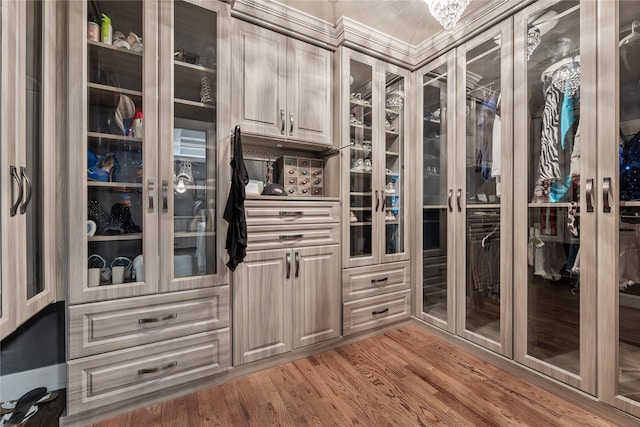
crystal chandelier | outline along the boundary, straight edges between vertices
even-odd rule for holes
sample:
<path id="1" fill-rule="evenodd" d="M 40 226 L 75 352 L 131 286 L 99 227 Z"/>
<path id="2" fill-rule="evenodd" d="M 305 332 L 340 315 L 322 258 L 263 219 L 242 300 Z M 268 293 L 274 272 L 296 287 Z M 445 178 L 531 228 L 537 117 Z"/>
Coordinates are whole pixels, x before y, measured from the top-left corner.
<path id="1" fill-rule="evenodd" d="M 428 5 L 430 12 L 446 30 L 451 31 L 459 20 L 464 11 L 469 4 L 471 0 L 424 0 Z"/>

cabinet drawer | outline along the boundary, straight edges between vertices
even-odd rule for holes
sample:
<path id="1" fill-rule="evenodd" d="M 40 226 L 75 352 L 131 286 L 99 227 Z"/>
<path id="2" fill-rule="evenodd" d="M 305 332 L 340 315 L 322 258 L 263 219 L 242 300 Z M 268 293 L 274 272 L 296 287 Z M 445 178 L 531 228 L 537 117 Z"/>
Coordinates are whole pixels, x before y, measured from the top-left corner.
<path id="1" fill-rule="evenodd" d="M 343 305 L 343 335 L 347 336 L 354 333 L 365 330 L 378 327 L 401 320 L 410 316 L 410 290 L 406 290 L 383 295 L 345 303 Z"/>
<path id="2" fill-rule="evenodd" d="M 287 226 L 270 226 L 248 227 L 248 243 L 247 250 L 285 249 L 294 247 L 339 244 L 340 240 L 340 231 L 338 223 L 328 223 L 324 224 L 319 224 L 299 225 L 295 227 Z"/>
<path id="3" fill-rule="evenodd" d="M 218 287 L 189 291 L 71 306 L 69 310 L 70 326 L 70 340 L 69 355 L 71 359 L 168 339 L 229 326 L 229 285 Z"/>
<path id="4" fill-rule="evenodd" d="M 261 200 L 259 201 L 247 201 L 245 205 L 246 207 L 246 218 L 248 227 L 266 225 L 287 225 L 327 223 L 332 223 L 339 222 L 340 216 L 340 207 L 338 202 L 327 202 L 315 201 L 311 202 L 299 201 L 284 201 L 280 200 L 276 201 Z"/>
<path id="5" fill-rule="evenodd" d="M 88 357 L 68 362 L 68 385 L 69 389 L 68 414 L 84 412 L 103 406 L 133 399 L 140 399 L 141 395 L 169 388 L 228 370 L 229 366 L 229 329 L 225 329 L 202 333 L 118 351 Z"/>
<path id="6" fill-rule="evenodd" d="M 347 301 L 408 289 L 410 285 L 410 262 L 396 263 L 346 269 L 343 272 L 343 300 Z"/>

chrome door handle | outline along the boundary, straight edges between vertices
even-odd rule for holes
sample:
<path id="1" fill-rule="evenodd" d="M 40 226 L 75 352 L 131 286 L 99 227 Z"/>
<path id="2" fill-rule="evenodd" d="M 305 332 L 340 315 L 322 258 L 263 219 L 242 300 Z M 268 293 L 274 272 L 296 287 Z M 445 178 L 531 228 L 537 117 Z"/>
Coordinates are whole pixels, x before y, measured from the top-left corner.
<path id="1" fill-rule="evenodd" d="M 379 208 L 380 201 L 379 200 L 378 190 L 375 190 L 376 205 L 375 210 L 377 212 Z"/>
<path id="2" fill-rule="evenodd" d="M 26 172 L 26 167 L 20 167 L 20 173 L 25 182 L 26 192 L 25 200 L 22 203 L 20 207 L 20 214 L 25 214 L 32 197 L 32 183 L 29 177 Z"/>
<path id="3" fill-rule="evenodd" d="M 289 135 L 293 136 L 294 124 L 294 117 L 292 112 L 289 112 L 290 122 L 290 126 Z"/>
<path id="4" fill-rule="evenodd" d="M 449 209 L 449 212 L 453 212 L 452 201 L 453 193 L 453 189 L 449 189 L 447 201 Z"/>
<path id="5" fill-rule="evenodd" d="M 280 110 L 281 124 L 281 134 L 284 135 L 285 133 L 285 110 L 283 109 Z"/>
<path id="6" fill-rule="evenodd" d="M 163 180 L 162 183 L 162 211 L 166 213 L 167 211 L 168 213 L 168 189 L 169 185 L 168 180 Z"/>
<path id="7" fill-rule="evenodd" d="M 18 185 L 18 194 L 14 203 L 10 207 L 10 216 L 15 216 L 17 212 L 18 207 L 23 197 L 23 186 L 22 181 L 18 175 L 17 168 L 14 166 L 10 166 L 10 173 L 13 179 L 11 189 L 11 195 L 13 198 L 14 192 L 14 187 L 13 183 L 16 182 Z"/>
<path id="8" fill-rule="evenodd" d="M 611 178 L 606 176 L 603 180 L 603 212 L 606 213 L 610 213 L 611 211 L 610 200 L 609 201 L 610 196 L 611 184 Z"/>
<path id="9" fill-rule="evenodd" d="M 148 210 L 151 212 L 155 211 L 154 210 L 154 180 L 152 179 L 148 179 L 147 187 L 148 201 Z"/>
<path id="10" fill-rule="evenodd" d="M 587 178 L 585 187 L 586 199 L 586 211 L 590 213 L 594 211 L 593 202 L 593 186 L 594 180 L 592 179 L 588 179 Z"/>
<path id="11" fill-rule="evenodd" d="M 291 263 L 290 254 L 287 253 L 285 257 L 286 265 L 286 278 L 289 279 L 290 277 L 291 267 Z"/>
<path id="12" fill-rule="evenodd" d="M 299 276 L 299 270 L 300 266 L 299 253 L 300 252 L 296 251 L 294 257 L 295 255 L 295 277 L 298 278 Z"/>
<path id="13" fill-rule="evenodd" d="M 461 202 L 461 191 L 460 187 L 457 191 L 456 199 L 457 203 L 457 207 L 459 213 L 460 212 L 462 211 Z"/>

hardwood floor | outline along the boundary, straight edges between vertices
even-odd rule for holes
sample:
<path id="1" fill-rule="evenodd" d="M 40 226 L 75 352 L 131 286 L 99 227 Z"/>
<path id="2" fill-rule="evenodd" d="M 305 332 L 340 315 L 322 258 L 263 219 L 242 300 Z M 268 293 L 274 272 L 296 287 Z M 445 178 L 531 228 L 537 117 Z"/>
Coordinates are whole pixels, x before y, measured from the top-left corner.
<path id="1" fill-rule="evenodd" d="M 451 426 L 611 426 L 606 421 L 475 357 L 462 351 L 414 326 L 408 326 L 379 336 L 270 369 L 177 399 L 133 412 L 94 425 L 95 427 L 150 426 L 331 426 L 428 426 L 436 424 Z"/>

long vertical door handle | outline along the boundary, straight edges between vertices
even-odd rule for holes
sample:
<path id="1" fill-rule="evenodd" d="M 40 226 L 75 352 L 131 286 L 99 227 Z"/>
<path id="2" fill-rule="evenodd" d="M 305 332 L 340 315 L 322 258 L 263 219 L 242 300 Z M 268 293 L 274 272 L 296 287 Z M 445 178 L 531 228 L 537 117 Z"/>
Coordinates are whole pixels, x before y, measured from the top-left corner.
<path id="1" fill-rule="evenodd" d="M 453 189 L 449 189 L 447 203 L 448 203 L 449 211 L 449 212 L 453 212 L 452 201 L 453 193 Z"/>
<path id="2" fill-rule="evenodd" d="M 376 204 L 375 211 L 378 212 L 380 202 L 379 199 L 378 190 L 375 190 L 375 194 Z"/>
<path id="3" fill-rule="evenodd" d="M 285 257 L 286 263 L 286 278 L 288 279 L 290 278 L 291 266 L 291 262 L 290 255 L 288 252 Z"/>
<path id="4" fill-rule="evenodd" d="M 162 183 L 162 212 L 168 212 L 168 189 L 169 185 L 168 180 L 163 180 Z"/>
<path id="5" fill-rule="evenodd" d="M 284 135 L 285 133 L 285 110 L 283 109 L 280 110 L 281 126 L 281 134 Z"/>
<path id="6" fill-rule="evenodd" d="M 20 174 L 22 179 L 24 179 L 26 191 L 26 195 L 20 207 L 20 214 L 25 214 L 32 197 L 32 183 L 29 177 L 26 172 L 26 167 L 22 166 L 20 169 Z"/>
<path id="7" fill-rule="evenodd" d="M 611 179 L 610 177 L 605 177 L 603 180 L 603 194 L 602 192 L 603 198 L 603 212 L 606 213 L 610 213 L 611 211 L 610 201 Z"/>
<path id="8" fill-rule="evenodd" d="M 299 257 L 299 253 L 297 250 L 295 253 L 295 277 L 298 278 L 299 276 L 300 261 Z"/>
<path id="9" fill-rule="evenodd" d="M 460 187 L 457 191 L 456 202 L 457 200 L 457 206 L 458 212 L 460 212 L 462 211 L 461 202 L 461 191 Z"/>
<path id="10" fill-rule="evenodd" d="M 586 211 L 590 213 L 594 212 L 593 199 L 593 189 L 594 179 L 591 178 L 586 180 L 585 190 L 586 194 Z"/>
<path id="11" fill-rule="evenodd" d="M 17 212 L 18 207 L 23 197 L 23 185 L 21 180 L 18 174 L 17 168 L 14 166 L 10 166 L 10 173 L 13 179 L 11 189 L 11 195 L 13 199 L 14 193 L 14 187 L 13 182 L 17 183 L 18 187 L 18 193 L 13 204 L 10 207 L 10 216 L 15 216 Z"/>
<path id="12" fill-rule="evenodd" d="M 289 135 L 291 136 L 293 135 L 294 125 L 294 117 L 293 112 L 290 111 L 289 114 L 290 124 Z"/>
<path id="13" fill-rule="evenodd" d="M 381 191 L 382 204 L 381 211 L 384 211 L 386 206 L 387 197 L 384 192 L 385 191 Z"/>
<path id="14" fill-rule="evenodd" d="M 152 179 L 148 179 L 147 186 L 148 206 L 149 213 L 154 211 L 154 180 Z"/>

